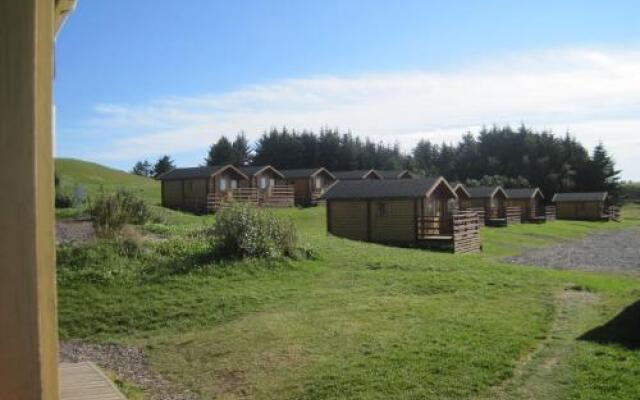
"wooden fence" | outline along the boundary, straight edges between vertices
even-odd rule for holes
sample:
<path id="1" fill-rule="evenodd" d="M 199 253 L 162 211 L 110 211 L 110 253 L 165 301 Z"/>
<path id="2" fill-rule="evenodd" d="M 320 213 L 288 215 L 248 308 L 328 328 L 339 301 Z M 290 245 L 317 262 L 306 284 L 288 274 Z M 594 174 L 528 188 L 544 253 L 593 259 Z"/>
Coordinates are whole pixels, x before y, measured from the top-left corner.
<path id="1" fill-rule="evenodd" d="M 477 212 L 460 211 L 452 215 L 453 235 L 453 249 L 454 253 L 466 253 L 477 252 L 481 250 L 480 233 L 480 219 Z"/>
<path id="2" fill-rule="evenodd" d="M 517 206 L 511 206 L 505 208 L 505 213 L 508 225 L 509 224 L 517 224 L 522 223 L 522 212 L 521 207 Z"/>
<path id="3" fill-rule="evenodd" d="M 620 209 L 616 206 L 609 206 L 608 212 L 609 220 L 619 221 L 620 219 Z"/>
<path id="4" fill-rule="evenodd" d="M 548 221 L 555 221 L 557 218 L 557 211 L 555 206 L 546 206 L 545 209 L 545 219 Z"/>
<path id="5" fill-rule="evenodd" d="M 480 226 L 485 226 L 486 220 L 486 213 L 484 207 L 469 207 L 461 210 L 460 212 L 473 212 L 477 214 Z"/>

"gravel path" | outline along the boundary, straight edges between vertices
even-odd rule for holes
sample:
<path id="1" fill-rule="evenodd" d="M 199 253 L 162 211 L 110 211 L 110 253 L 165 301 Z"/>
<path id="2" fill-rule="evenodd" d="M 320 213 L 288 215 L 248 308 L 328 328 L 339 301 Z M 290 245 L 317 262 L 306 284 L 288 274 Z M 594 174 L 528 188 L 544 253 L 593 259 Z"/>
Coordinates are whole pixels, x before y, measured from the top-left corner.
<path id="1" fill-rule="evenodd" d="M 562 269 L 569 269 L 636 274 L 640 275 L 640 231 L 633 229 L 593 234 L 582 239 L 569 241 L 549 247 L 529 250 L 519 256 L 506 258 L 506 262 Z"/>
<path id="2" fill-rule="evenodd" d="M 173 392 L 165 380 L 159 375 L 151 371 L 143 351 L 136 347 L 113 344 L 91 344 L 76 340 L 60 343 L 60 362 L 74 362 L 91 361 L 105 368 L 115 372 L 121 379 L 130 382 L 143 389 L 152 400 L 193 400 L 196 398 L 189 394 L 178 394 Z"/>
<path id="3" fill-rule="evenodd" d="M 87 220 L 60 220 L 55 222 L 56 234 L 56 244 L 73 243 L 85 243 L 95 239 L 95 230 L 91 222 Z"/>

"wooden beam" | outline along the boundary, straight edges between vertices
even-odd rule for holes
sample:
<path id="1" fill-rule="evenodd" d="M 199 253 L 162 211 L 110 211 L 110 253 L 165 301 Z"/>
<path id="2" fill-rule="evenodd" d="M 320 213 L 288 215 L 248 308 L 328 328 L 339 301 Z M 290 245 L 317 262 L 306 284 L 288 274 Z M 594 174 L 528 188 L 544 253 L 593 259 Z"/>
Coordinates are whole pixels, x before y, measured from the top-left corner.
<path id="1" fill-rule="evenodd" d="M 0 172 L 0 275 L 0 383 L 0 399 L 25 400 L 58 400 L 57 338 L 54 245 L 54 181 L 52 150 L 52 87 L 54 24 L 54 0 L 2 0 L 0 4 L 0 109 L 0 158 L 2 165 Z"/>

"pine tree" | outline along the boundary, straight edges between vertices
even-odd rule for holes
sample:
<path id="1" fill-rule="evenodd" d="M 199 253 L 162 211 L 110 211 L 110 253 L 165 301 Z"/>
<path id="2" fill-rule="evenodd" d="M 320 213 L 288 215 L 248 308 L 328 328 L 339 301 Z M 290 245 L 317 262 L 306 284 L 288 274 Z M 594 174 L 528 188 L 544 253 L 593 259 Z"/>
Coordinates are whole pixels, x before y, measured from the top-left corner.
<path id="1" fill-rule="evenodd" d="M 148 177 L 152 175 L 153 173 L 153 169 L 149 161 L 145 160 L 143 161 L 138 161 L 134 166 L 131 171 L 131 173 L 136 175 Z"/>
<path id="2" fill-rule="evenodd" d="M 157 179 L 161 175 L 166 173 L 176 168 L 173 160 L 171 159 L 169 155 L 165 155 L 160 157 L 154 165 L 153 170 L 153 177 Z"/>
<path id="3" fill-rule="evenodd" d="M 244 133 L 244 132 L 239 133 L 232 144 L 234 154 L 234 158 L 232 162 L 235 166 L 243 166 L 248 165 L 251 161 L 251 150 L 248 142 Z"/>
<path id="4" fill-rule="evenodd" d="M 236 160 L 236 154 L 233 146 L 231 142 L 225 136 L 221 136 L 219 140 L 215 143 L 211 145 L 206 158 L 205 157 L 205 162 L 207 166 L 234 164 Z"/>

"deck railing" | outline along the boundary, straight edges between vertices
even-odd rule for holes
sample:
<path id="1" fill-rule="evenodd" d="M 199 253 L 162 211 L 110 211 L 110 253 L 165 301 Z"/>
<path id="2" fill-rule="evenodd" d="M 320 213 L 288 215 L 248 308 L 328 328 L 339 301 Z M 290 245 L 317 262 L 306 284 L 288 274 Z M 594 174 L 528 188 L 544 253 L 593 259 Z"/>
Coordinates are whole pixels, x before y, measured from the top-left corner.
<path id="1" fill-rule="evenodd" d="M 417 225 L 417 239 L 420 240 L 428 239 L 429 237 L 441 235 L 451 232 L 444 232 L 441 217 L 437 215 L 431 216 L 419 216 L 416 221 Z"/>
<path id="2" fill-rule="evenodd" d="M 262 193 L 261 201 L 260 201 L 262 205 L 270 207 L 293 207 L 294 203 L 294 187 L 290 185 L 276 185 L 272 186 Z"/>
<path id="3" fill-rule="evenodd" d="M 547 221 L 555 221 L 557 218 L 557 210 L 555 206 L 546 206 L 545 209 L 544 214 Z"/>
<path id="4" fill-rule="evenodd" d="M 221 193 L 209 193 L 207 197 L 207 212 L 215 212 L 224 206 L 233 203 L 240 203 L 258 206 L 260 197 L 258 190 L 255 188 L 234 188 Z"/>
<path id="5" fill-rule="evenodd" d="M 505 208 L 505 213 L 508 225 L 509 224 L 517 224 L 522 222 L 522 211 L 521 207 L 517 206 L 510 206 Z"/>
<path id="6" fill-rule="evenodd" d="M 616 206 L 609 206 L 608 211 L 608 219 L 610 220 L 619 221 L 620 219 L 620 209 Z"/>

